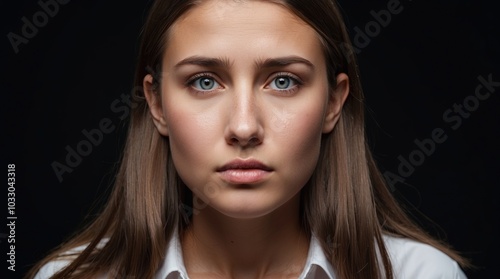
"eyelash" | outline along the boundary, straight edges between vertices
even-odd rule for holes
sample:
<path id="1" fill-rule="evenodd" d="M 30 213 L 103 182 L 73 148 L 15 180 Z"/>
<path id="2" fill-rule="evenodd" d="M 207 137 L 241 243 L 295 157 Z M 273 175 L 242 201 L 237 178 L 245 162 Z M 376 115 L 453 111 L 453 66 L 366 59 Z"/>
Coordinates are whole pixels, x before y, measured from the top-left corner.
<path id="1" fill-rule="evenodd" d="M 303 85 L 303 81 L 297 76 L 288 72 L 280 72 L 275 74 L 274 74 L 271 80 L 272 81 L 267 84 L 269 84 L 278 78 L 282 77 L 286 77 L 291 79 L 294 83 L 296 83 L 292 88 L 288 89 L 281 90 L 271 89 L 282 93 L 286 93 L 284 94 L 289 95 L 294 93 Z M 267 88 L 271 85 L 267 85 L 266 88 Z"/>
<path id="2" fill-rule="evenodd" d="M 204 94 L 208 94 L 217 90 L 220 88 L 216 88 L 211 90 L 204 90 L 204 91 L 196 89 L 193 84 L 194 84 L 194 82 L 201 78 L 209 78 L 214 80 L 220 87 L 220 83 L 217 80 L 215 76 L 211 73 L 207 73 L 209 72 L 205 73 L 202 73 L 196 74 L 191 77 L 187 80 L 186 85 L 187 86 L 196 94 L 200 94 L 200 95 Z"/>
<path id="3" fill-rule="evenodd" d="M 293 74 L 286 72 L 280 72 L 273 75 L 271 81 L 264 88 L 270 88 L 270 83 L 277 79 L 277 78 L 284 77 L 290 78 L 295 84 L 292 88 L 288 89 L 278 90 L 273 88 L 272 90 L 289 95 L 294 93 L 303 85 L 303 81 L 297 76 Z M 194 82 L 201 78 L 210 78 L 220 85 L 215 76 L 211 73 L 200 73 L 194 75 L 187 80 L 186 85 L 197 94 L 208 94 L 220 88 L 218 88 L 211 90 L 204 90 L 206 91 L 199 90 L 194 87 Z"/>

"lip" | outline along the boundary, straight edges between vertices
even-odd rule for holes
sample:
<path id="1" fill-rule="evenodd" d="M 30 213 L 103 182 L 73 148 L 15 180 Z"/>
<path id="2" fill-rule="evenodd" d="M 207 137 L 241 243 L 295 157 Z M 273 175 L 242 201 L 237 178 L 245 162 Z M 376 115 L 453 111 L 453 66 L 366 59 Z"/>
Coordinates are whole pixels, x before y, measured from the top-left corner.
<path id="1" fill-rule="evenodd" d="M 222 179 L 231 184 L 253 184 L 258 183 L 266 179 L 271 173 L 274 170 L 257 160 L 253 159 L 236 159 L 229 162 L 216 170 L 220 175 Z"/>

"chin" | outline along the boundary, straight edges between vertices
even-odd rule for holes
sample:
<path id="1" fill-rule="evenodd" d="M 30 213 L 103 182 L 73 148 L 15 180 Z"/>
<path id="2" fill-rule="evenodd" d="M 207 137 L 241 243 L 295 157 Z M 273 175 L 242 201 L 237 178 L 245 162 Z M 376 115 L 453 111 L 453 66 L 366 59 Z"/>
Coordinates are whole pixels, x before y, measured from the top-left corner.
<path id="1" fill-rule="evenodd" d="M 231 195 L 231 197 L 227 197 L 217 201 L 213 201 L 209 206 L 225 216 L 237 219 L 253 219 L 265 216 L 272 213 L 283 205 L 287 200 L 273 199 L 268 195 L 267 197 L 255 196 L 244 194 L 246 195 Z"/>
<path id="2" fill-rule="evenodd" d="M 248 209 L 230 209 L 228 210 L 218 210 L 220 213 L 228 217 L 236 219 L 247 220 L 254 219 L 265 216 L 271 213 L 272 211 L 273 210 L 268 210 Z"/>

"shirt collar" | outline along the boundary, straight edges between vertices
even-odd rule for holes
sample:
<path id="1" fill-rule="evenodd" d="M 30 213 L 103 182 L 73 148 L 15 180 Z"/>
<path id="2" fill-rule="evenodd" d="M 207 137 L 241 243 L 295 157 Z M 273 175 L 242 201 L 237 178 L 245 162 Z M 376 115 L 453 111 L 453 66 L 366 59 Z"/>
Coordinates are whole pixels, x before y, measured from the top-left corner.
<path id="1" fill-rule="evenodd" d="M 182 248 L 177 230 L 176 230 L 172 236 L 167 247 L 166 256 L 163 265 L 157 273 L 154 279 L 188 279 L 187 272 L 183 260 Z"/>
<path id="2" fill-rule="evenodd" d="M 298 278 L 301 279 L 335 279 L 334 271 L 322 249 L 318 239 L 313 235 L 311 238 L 306 264 L 304 270 Z M 166 256 L 164 263 L 156 275 L 155 279 L 189 279 L 183 260 L 182 248 L 177 230 L 171 238 L 167 247 Z"/>
<path id="3" fill-rule="evenodd" d="M 333 268 L 327 258 L 320 244 L 318 239 L 313 235 L 312 235 L 308 254 L 306 262 L 305 267 L 302 273 L 299 277 L 299 279 L 335 279 L 335 274 Z"/>

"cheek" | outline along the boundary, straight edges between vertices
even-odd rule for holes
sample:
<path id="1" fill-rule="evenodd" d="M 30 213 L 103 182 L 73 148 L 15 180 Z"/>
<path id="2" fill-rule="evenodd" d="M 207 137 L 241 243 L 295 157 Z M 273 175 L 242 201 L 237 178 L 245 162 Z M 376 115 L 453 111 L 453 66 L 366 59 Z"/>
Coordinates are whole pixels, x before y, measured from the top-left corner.
<path id="1" fill-rule="evenodd" d="M 319 151 L 321 139 L 322 115 L 321 111 L 315 111 L 317 112 L 304 113 L 295 118 L 293 126 L 288 129 L 287 137 L 289 138 L 288 143 L 296 157 L 309 160 L 305 160 L 306 162 L 317 157 Z"/>
<path id="2" fill-rule="evenodd" d="M 294 110 L 291 109 L 276 115 L 271 122 L 270 126 L 273 131 L 273 136 L 275 143 L 276 153 L 279 149 L 280 154 L 276 154 L 282 161 L 287 162 L 286 173 L 290 180 L 305 183 L 311 175 L 317 163 L 319 155 L 321 142 L 324 113 L 324 106 L 321 99 L 316 102 L 304 102 L 302 106 L 298 107 Z"/>
<path id="3" fill-rule="evenodd" d="M 179 174 L 186 184 L 206 179 L 202 174 L 192 171 L 211 165 L 214 158 L 208 151 L 220 140 L 221 130 L 218 124 L 221 116 L 215 111 L 194 112 L 189 106 L 184 106 L 178 102 L 173 106 L 163 106 L 167 108 L 165 114 L 168 124 L 170 148 L 174 164 Z"/>

